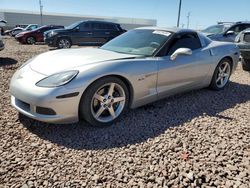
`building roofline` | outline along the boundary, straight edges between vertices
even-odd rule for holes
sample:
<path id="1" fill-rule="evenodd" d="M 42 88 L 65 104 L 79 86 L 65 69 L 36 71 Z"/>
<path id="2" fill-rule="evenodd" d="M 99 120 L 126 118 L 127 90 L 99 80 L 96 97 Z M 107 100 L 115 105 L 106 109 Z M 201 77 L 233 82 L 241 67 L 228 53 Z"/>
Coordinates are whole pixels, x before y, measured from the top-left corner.
<path id="1" fill-rule="evenodd" d="M 157 20 L 155 19 L 151 19 L 137 18 L 121 17 L 103 16 L 88 15 L 74 14 L 62 13 L 48 12 L 43 12 L 43 15 L 58 16 L 78 17 L 83 17 L 91 19 L 95 18 L 100 19 L 112 19 L 116 20 L 116 19 L 125 23 L 127 23 L 126 20 L 127 20 L 131 21 L 128 23 L 136 23 L 140 22 L 140 24 L 150 24 L 155 25 L 157 24 Z M 18 13 L 29 14 L 33 14 L 40 15 L 40 12 L 36 11 L 21 10 L 9 9 L 0 9 L 0 12 L 7 13 Z"/>

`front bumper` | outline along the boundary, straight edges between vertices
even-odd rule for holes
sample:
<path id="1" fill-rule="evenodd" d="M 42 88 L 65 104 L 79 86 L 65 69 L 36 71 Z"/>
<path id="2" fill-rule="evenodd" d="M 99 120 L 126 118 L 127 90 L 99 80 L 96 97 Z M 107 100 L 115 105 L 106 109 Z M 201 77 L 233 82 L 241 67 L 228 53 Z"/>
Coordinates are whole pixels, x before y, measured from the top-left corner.
<path id="1" fill-rule="evenodd" d="M 19 37 L 15 37 L 16 40 L 22 44 L 25 44 L 26 43 L 25 38 L 26 37 L 23 36 Z"/>
<path id="2" fill-rule="evenodd" d="M 44 78 L 45 76 L 35 72 L 31 70 L 27 71 L 22 71 L 20 70 L 15 73 L 11 81 L 10 87 L 11 97 L 11 102 L 12 106 L 16 108 L 19 112 L 31 118 L 41 121 L 51 123 L 61 124 L 68 123 L 73 123 L 79 121 L 78 114 L 79 103 L 81 97 L 80 93 L 76 89 L 72 90 L 65 87 L 49 88 L 36 87 L 36 82 Z M 79 93 L 77 96 L 64 98 L 59 98 L 57 97 L 74 92 Z"/>
<path id="3" fill-rule="evenodd" d="M 51 38 L 44 37 L 44 41 L 48 46 L 52 47 L 56 47 L 57 45 L 57 39 L 54 37 L 49 37 Z"/>

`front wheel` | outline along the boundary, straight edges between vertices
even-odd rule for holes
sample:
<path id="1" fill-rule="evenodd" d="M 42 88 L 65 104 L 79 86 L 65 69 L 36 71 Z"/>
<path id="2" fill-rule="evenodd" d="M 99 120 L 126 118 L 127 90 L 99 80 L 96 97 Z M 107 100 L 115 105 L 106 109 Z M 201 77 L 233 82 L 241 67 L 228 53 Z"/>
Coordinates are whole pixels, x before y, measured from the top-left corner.
<path id="1" fill-rule="evenodd" d="M 229 79 L 231 75 L 232 70 L 231 64 L 231 60 L 227 58 L 222 59 L 220 62 L 217 66 L 214 73 L 210 86 L 211 89 L 216 90 L 221 90 L 229 83 Z"/>
<path id="2" fill-rule="evenodd" d="M 29 37 L 26 39 L 26 43 L 29 44 L 35 44 L 36 42 L 35 38 L 33 37 Z"/>
<path id="3" fill-rule="evenodd" d="M 91 85 L 89 87 L 83 95 L 80 104 L 80 109 L 79 109 L 81 117 L 82 117 L 93 126 L 101 126 L 101 127 L 110 125 L 117 121 L 121 115 L 125 112 L 128 107 L 129 101 L 129 94 L 128 89 L 126 85 L 123 81 L 116 77 L 105 77 L 95 82 Z"/>
<path id="4" fill-rule="evenodd" d="M 57 42 L 57 48 L 61 49 L 66 48 L 70 48 L 71 46 L 71 41 L 67 38 L 60 38 Z"/>

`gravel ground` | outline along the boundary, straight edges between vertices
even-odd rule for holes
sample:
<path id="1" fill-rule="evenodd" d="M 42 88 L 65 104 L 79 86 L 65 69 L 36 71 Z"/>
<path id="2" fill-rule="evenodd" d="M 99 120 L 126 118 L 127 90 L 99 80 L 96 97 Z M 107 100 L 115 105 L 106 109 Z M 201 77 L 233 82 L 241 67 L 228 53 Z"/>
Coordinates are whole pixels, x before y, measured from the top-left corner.
<path id="1" fill-rule="evenodd" d="M 68 125 L 54 125 L 37 122 L 18 114 L 10 105 L 9 83 L 11 77 L 17 68 L 28 59 L 37 54 L 50 50 L 46 45 L 20 45 L 10 38 L 5 38 L 6 49 L 0 52 L 1 87 L 0 120 L 0 187 L 113 187 L 138 187 L 142 188 L 167 187 L 235 187 L 246 188 L 250 186 L 250 73 L 243 71 L 240 66 L 232 77 L 229 86 L 222 91 L 216 92 L 205 89 L 171 97 L 149 105 L 130 111 L 115 125 L 107 128 L 93 128 L 82 122 Z"/>

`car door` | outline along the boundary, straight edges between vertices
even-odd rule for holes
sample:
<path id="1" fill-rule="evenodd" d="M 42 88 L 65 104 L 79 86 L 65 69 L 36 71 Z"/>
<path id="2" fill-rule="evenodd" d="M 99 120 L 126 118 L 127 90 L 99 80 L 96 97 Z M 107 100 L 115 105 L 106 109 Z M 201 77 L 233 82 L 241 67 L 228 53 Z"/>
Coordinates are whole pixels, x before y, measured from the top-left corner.
<path id="1" fill-rule="evenodd" d="M 93 22 L 92 24 L 93 32 L 92 30 L 93 34 L 92 43 L 95 44 L 103 44 L 107 41 L 106 37 L 107 39 L 107 28 L 105 23 L 99 22 Z"/>
<path id="2" fill-rule="evenodd" d="M 44 32 L 45 32 L 51 29 L 51 27 L 44 27 L 42 28 L 38 30 L 37 29 L 36 36 L 36 41 L 39 42 L 44 42 Z"/>
<path id="3" fill-rule="evenodd" d="M 210 51 L 203 46 L 202 45 L 198 35 L 194 32 L 189 32 L 191 33 L 178 34 L 171 40 L 165 56 L 159 58 L 158 65 L 159 70 L 158 71 L 158 76 L 157 87 L 158 97 L 160 98 L 194 88 L 201 87 L 209 71 L 211 62 L 210 58 Z M 179 55 L 175 60 L 171 60 L 170 57 L 178 48 L 188 48 L 192 50 L 192 55 Z"/>
<path id="4" fill-rule="evenodd" d="M 91 23 L 87 22 L 84 22 L 80 24 L 74 29 L 72 31 L 70 34 L 71 35 L 72 43 L 78 45 L 83 45 L 90 42 L 92 37 L 93 37 L 92 28 Z"/>

